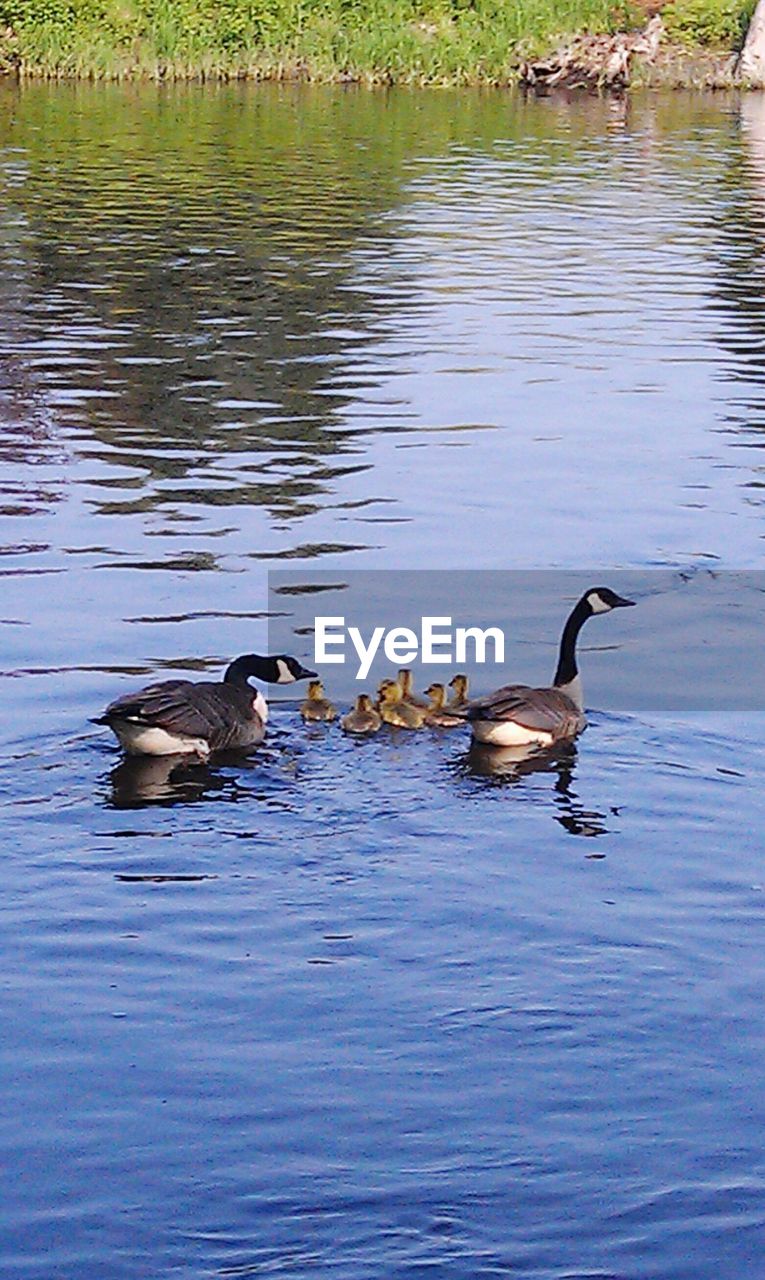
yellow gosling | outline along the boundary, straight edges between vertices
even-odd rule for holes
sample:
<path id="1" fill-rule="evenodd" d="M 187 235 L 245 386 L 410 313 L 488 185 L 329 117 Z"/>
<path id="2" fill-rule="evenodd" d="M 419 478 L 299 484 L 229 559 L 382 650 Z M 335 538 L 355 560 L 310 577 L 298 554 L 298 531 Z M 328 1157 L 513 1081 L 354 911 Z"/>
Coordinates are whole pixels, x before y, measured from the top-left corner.
<path id="1" fill-rule="evenodd" d="M 301 706 L 300 711 L 303 721 L 329 722 L 334 720 L 338 714 L 334 705 L 324 697 L 323 683 L 319 680 L 309 682 L 307 698 Z"/>
<path id="2" fill-rule="evenodd" d="M 400 669 L 397 678 L 397 682 L 400 686 L 402 691 L 402 700 L 426 711 L 428 707 L 428 701 L 421 698 L 413 691 L 413 672 L 409 669 Z"/>
<path id="3" fill-rule="evenodd" d="M 463 717 L 450 713 L 446 707 L 446 690 L 442 683 L 432 683 L 426 691 L 431 700 L 430 706 L 425 713 L 425 723 L 431 727 L 448 728 L 455 727 L 465 723 Z"/>
<path id="4" fill-rule="evenodd" d="M 453 690 L 452 696 L 447 705 L 449 709 L 464 709 L 468 702 L 468 677 L 464 674 L 456 674 L 449 683 L 449 687 Z"/>
<path id="5" fill-rule="evenodd" d="M 369 695 L 361 694 L 356 699 L 354 708 L 341 719 L 341 727 L 345 732 L 358 735 L 371 734 L 376 732 L 380 729 L 382 722 L 381 716 L 375 708 Z"/>
<path id="6" fill-rule="evenodd" d="M 383 721 L 394 726 L 410 729 L 419 729 L 424 722 L 425 710 L 404 701 L 401 686 L 397 681 L 385 680 L 380 687 L 378 709 Z"/>

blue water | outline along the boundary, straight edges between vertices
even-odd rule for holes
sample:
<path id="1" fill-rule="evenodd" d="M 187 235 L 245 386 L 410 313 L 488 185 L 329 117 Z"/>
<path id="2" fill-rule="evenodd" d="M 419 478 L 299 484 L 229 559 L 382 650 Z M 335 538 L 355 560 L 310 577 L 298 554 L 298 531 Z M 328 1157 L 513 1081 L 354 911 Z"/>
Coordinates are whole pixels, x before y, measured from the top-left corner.
<path id="1" fill-rule="evenodd" d="M 534 767 L 491 772 L 458 732 L 387 733 L 361 743 L 299 720 L 296 702 L 276 702 L 267 746 L 250 760 L 181 766 L 123 764 L 108 735 L 87 722 L 113 696 L 154 676 L 210 670 L 267 640 L 267 569 L 589 569 L 686 579 L 707 569 L 761 567 L 765 118 L 756 101 L 682 96 L 622 103 L 521 102 L 502 94 L 4 86 L 1 136 L 4 351 L 0 363 L 2 810 L 0 1146 L 6 1177 L 0 1213 L 0 1269 L 7 1280 L 132 1280 L 176 1276 L 589 1280 L 736 1280 L 761 1274 L 765 1230 L 762 1087 L 765 881 L 760 854 L 765 768 L 761 715 L 742 709 L 739 686 L 730 712 L 597 702 L 578 746 Z M 595 621 L 584 673 L 620 662 L 635 683 L 626 617 L 609 654 L 608 619 Z M 556 636 L 530 632 L 526 649 L 530 675 L 549 665 Z M 717 639 L 683 627 L 676 646 L 692 655 Z"/>

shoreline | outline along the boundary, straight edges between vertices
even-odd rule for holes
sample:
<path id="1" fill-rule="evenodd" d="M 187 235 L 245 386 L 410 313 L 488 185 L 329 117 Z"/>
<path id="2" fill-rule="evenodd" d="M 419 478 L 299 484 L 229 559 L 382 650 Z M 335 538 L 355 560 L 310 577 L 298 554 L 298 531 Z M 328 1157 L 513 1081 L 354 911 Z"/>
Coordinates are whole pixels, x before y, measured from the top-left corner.
<path id="1" fill-rule="evenodd" d="M 278 29 L 246 24 L 235 0 L 230 11 L 239 13 L 237 28 L 228 28 L 203 5 L 196 11 L 183 0 L 174 0 L 170 24 L 163 29 L 141 12 L 142 0 L 135 0 L 132 22 L 111 20 L 93 23 L 35 18 L 39 0 L 20 0 L 27 19 L 14 26 L 0 27 L 0 77 L 17 81 L 163 83 L 276 82 L 377 87 L 508 88 L 516 85 L 538 95 L 557 90 L 622 91 L 634 88 L 719 89 L 749 88 L 738 72 L 738 58 L 753 0 L 740 0 L 744 7 L 732 17 L 728 7 L 713 39 L 700 23 L 690 31 L 678 15 L 678 5 L 719 4 L 721 0 L 670 0 L 658 14 L 655 0 L 628 0 L 620 22 L 612 0 L 571 0 L 579 8 L 565 15 L 535 17 L 534 0 L 520 0 L 502 22 L 488 23 L 485 14 L 473 12 L 471 19 L 412 20 L 413 9 L 399 10 L 409 0 L 393 0 L 389 23 L 371 18 L 368 28 L 345 24 L 332 9 L 337 0 L 327 0 L 327 18 L 302 27 L 284 21 Z M 473 0 L 478 11 L 483 0 Z"/>
<path id="2" fill-rule="evenodd" d="M 291 61 L 285 59 L 229 68 L 168 64 L 126 66 L 107 72 L 100 68 L 78 70 L 6 64 L 0 66 L 0 79 L 11 82 L 134 84 L 189 84 L 272 83 L 359 87 L 372 90 L 389 88 L 434 89 L 480 88 L 493 89 L 524 88 L 521 59 L 503 75 L 487 75 L 481 68 L 455 76 L 435 78 L 412 71 L 395 74 L 386 70 L 366 70 L 330 69 L 313 66 L 298 59 Z M 561 86 L 559 91 L 621 92 L 641 89 L 762 91 L 736 74 L 737 53 L 674 45 L 664 47 L 650 64 L 637 60 L 628 79 L 617 85 L 591 83 Z M 554 88 L 539 93 L 555 92 Z"/>

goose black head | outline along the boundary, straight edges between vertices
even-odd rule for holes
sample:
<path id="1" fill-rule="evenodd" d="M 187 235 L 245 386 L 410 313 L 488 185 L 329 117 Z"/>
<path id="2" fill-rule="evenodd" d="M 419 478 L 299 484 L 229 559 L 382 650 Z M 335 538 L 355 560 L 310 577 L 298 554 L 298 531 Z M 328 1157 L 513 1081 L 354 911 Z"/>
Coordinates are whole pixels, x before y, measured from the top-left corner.
<path id="1" fill-rule="evenodd" d="M 289 684 L 304 679 L 316 679 L 317 673 L 304 667 L 296 658 L 286 655 L 264 656 L 251 654 L 240 656 L 231 663 L 224 676 L 225 682 L 247 681 L 248 678 L 254 678 L 266 683 Z"/>
<path id="2" fill-rule="evenodd" d="M 578 672 L 576 649 L 578 636 L 586 621 L 594 615 L 609 612 L 617 608 L 633 606 L 635 602 L 620 596 L 608 587 L 595 587 L 586 591 L 574 607 L 565 624 L 561 638 L 558 663 L 552 687 L 566 691 L 581 709 L 582 705 L 581 686 L 577 680 Z"/>
<path id="3" fill-rule="evenodd" d="M 305 679 L 318 679 L 318 673 L 303 666 L 299 660 L 287 655 L 278 655 L 272 661 L 276 663 L 277 674 L 276 678 L 271 677 L 271 682 L 286 684 Z"/>
<path id="4" fill-rule="evenodd" d="M 620 596 L 612 590 L 606 587 L 589 588 L 582 598 L 582 603 L 587 609 L 590 614 L 604 613 L 616 608 L 635 606 L 635 602 Z"/>

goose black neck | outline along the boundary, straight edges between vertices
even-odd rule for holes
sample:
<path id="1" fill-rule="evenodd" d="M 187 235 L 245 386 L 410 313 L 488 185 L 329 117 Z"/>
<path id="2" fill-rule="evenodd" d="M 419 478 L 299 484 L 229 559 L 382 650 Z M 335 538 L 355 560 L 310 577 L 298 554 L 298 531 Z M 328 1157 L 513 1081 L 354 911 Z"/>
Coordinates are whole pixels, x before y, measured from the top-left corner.
<path id="1" fill-rule="evenodd" d="M 584 623 L 591 615 L 591 611 L 585 600 L 580 600 L 570 614 L 565 625 L 561 640 L 557 667 L 553 683 L 554 687 L 566 686 L 575 679 L 578 673 L 576 654 L 576 646 L 579 633 Z"/>
<path id="2" fill-rule="evenodd" d="M 250 677 L 266 678 L 263 670 L 269 665 L 269 659 L 253 654 L 239 656 L 228 667 L 224 675 L 224 683 L 246 684 Z"/>

